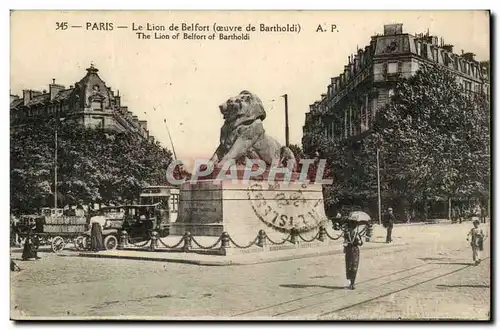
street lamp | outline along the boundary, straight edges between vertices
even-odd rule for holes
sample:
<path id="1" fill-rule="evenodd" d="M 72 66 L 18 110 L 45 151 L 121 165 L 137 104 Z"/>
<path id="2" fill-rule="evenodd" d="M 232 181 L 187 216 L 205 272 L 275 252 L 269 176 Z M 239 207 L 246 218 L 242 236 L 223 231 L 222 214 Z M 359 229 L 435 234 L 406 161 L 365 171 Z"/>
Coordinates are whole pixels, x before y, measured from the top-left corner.
<path id="1" fill-rule="evenodd" d="M 379 156 L 380 152 L 378 147 L 377 146 L 376 152 L 377 172 L 377 184 L 378 204 L 378 213 L 379 225 L 381 225 L 381 194 L 380 171 L 380 165 Z"/>
<path id="2" fill-rule="evenodd" d="M 57 216 L 57 179 L 58 147 L 58 127 L 59 123 L 64 122 L 66 118 L 60 118 L 56 115 L 55 122 L 55 130 L 54 137 L 55 141 L 54 160 L 54 211 Z"/>
<path id="3" fill-rule="evenodd" d="M 284 98 L 285 106 L 285 137 L 286 147 L 289 147 L 289 133 L 288 114 L 288 96 L 289 95 L 285 94 L 281 96 Z"/>

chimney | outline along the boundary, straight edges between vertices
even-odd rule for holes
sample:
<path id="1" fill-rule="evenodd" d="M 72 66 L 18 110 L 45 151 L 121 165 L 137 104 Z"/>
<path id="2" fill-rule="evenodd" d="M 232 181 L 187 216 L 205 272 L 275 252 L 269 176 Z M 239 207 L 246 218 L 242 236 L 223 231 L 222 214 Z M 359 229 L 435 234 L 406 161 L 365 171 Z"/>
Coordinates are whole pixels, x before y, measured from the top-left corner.
<path id="1" fill-rule="evenodd" d="M 118 94 L 114 99 L 115 99 L 115 103 L 117 107 L 120 107 L 121 105 L 121 98 Z"/>
<path id="2" fill-rule="evenodd" d="M 150 143 L 154 143 L 155 141 L 155 140 L 154 136 L 150 136 L 152 135 L 148 136 L 148 140 Z"/>
<path id="3" fill-rule="evenodd" d="M 470 52 L 466 52 L 468 53 L 463 53 L 462 56 L 464 58 L 467 60 L 471 61 L 475 61 L 475 54 Z"/>
<path id="4" fill-rule="evenodd" d="M 321 100 L 322 100 L 326 99 L 327 95 L 328 94 L 323 93 L 322 95 L 321 93 Z"/>
<path id="5" fill-rule="evenodd" d="M 60 91 L 65 89 L 65 87 L 63 85 L 55 84 L 55 80 L 54 78 L 52 84 L 49 85 L 50 98 L 51 102 Z"/>
<path id="6" fill-rule="evenodd" d="M 32 90 L 23 90 L 23 103 L 25 106 L 36 96 L 41 95 L 41 92 Z"/>
<path id="7" fill-rule="evenodd" d="M 448 52 L 453 53 L 453 45 L 449 44 L 446 44 L 441 47 Z"/>
<path id="8" fill-rule="evenodd" d="M 140 119 L 139 124 L 145 131 L 147 131 L 147 121 L 145 120 L 141 120 Z"/>
<path id="9" fill-rule="evenodd" d="M 403 32 L 402 33 L 403 24 L 399 23 L 398 24 L 394 24 L 384 25 L 384 35 L 393 35 L 402 34 Z"/>

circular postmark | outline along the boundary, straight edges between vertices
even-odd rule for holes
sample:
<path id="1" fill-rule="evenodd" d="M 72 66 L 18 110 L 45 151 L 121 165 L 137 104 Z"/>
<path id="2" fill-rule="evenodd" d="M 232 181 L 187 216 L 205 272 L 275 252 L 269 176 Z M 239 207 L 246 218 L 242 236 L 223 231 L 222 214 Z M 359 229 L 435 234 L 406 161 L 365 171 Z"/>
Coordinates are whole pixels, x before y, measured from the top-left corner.
<path id="1" fill-rule="evenodd" d="M 318 207 L 323 207 L 322 203 L 322 199 L 307 199 L 302 190 L 308 187 L 304 184 L 297 190 L 285 189 L 281 190 L 279 184 L 269 184 L 262 182 L 251 183 L 248 189 L 248 196 L 252 209 L 257 217 L 268 226 L 281 232 L 289 233 L 293 228 L 300 233 L 310 231 L 317 228 L 324 222 L 324 218 L 318 212 Z"/>

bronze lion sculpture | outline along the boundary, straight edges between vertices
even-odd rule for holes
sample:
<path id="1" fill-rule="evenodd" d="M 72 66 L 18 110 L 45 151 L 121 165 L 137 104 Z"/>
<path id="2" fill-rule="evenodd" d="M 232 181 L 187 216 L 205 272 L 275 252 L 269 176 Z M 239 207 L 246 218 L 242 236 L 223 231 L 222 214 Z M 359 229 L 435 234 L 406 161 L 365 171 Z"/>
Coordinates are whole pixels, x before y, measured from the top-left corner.
<path id="1" fill-rule="evenodd" d="M 295 160 L 293 152 L 287 147 L 282 145 L 277 141 L 266 133 L 263 126 L 263 121 L 266 117 L 266 113 L 261 100 L 254 94 L 248 91 L 244 90 L 236 96 L 230 98 L 219 106 L 221 114 L 225 120 L 220 132 L 220 144 L 211 159 L 214 164 L 221 164 L 229 160 L 241 161 L 243 159 L 259 159 L 264 161 L 268 165 L 273 164 L 277 161 L 279 166 L 285 166 L 291 160 Z"/>

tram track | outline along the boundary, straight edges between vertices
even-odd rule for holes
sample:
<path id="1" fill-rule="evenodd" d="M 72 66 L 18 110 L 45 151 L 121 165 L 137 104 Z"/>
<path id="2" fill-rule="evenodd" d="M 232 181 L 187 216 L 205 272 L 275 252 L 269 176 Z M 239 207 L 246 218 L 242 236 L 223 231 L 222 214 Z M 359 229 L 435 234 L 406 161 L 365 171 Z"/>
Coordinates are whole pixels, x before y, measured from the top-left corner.
<path id="1" fill-rule="evenodd" d="M 335 291 L 335 289 L 330 289 L 325 291 L 308 295 L 303 297 L 298 298 L 275 304 L 266 306 L 260 308 L 245 312 L 232 315 L 232 317 L 236 317 L 261 311 L 272 308 L 277 307 L 306 299 L 321 296 Z M 426 263 L 419 265 L 400 270 L 369 279 L 359 282 L 359 284 L 362 284 L 370 282 L 375 281 L 384 277 L 389 276 L 395 275 L 400 273 L 415 269 L 428 265 L 430 263 Z"/>
<path id="2" fill-rule="evenodd" d="M 263 316 L 267 310 L 266 314 L 276 318 L 281 318 L 285 316 L 315 316 L 315 318 L 323 318 L 335 313 L 354 307 L 369 303 L 378 299 L 386 297 L 447 276 L 471 267 L 470 265 L 463 266 L 456 268 L 457 265 L 451 264 L 447 266 L 439 265 L 434 262 L 427 262 L 423 264 L 407 268 L 365 280 L 358 283 L 356 291 L 346 290 L 332 289 L 322 292 L 313 294 L 272 305 L 266 306 L 234 315 L 231 317 L 240 318 Z M 375 282 L 383 280 L 380 284 Z M 450 271 L 449 267 L 455 268 Z M 488 257 L 483 260 L 490 259 Z"/>
<path id="3" fill-rule="evenodd" d="M 357 303 L 324 313 L 318 315 L 318 317 L 323 317 L 337 312 L 346 310 L 355 307 L 365 304 L 369 303 L 378 299 L 386 297 L 390 295 L 404 291 L 435 280 L 448 276 L 466 269 L 472 267 L 472 265 L 466 265 L 450 272 L 414 284 L 385 294 L 380 295 L 376 297 L 365 300 Z M 487 257 L 482 260 L 484 261 L 490 259 L 490 255 Z"/>

